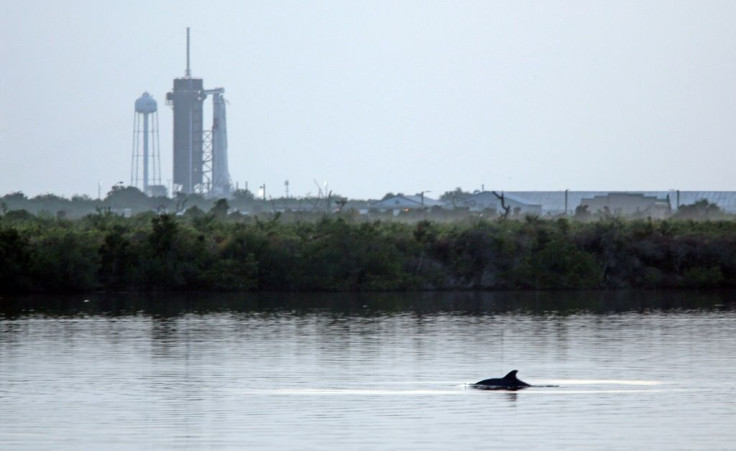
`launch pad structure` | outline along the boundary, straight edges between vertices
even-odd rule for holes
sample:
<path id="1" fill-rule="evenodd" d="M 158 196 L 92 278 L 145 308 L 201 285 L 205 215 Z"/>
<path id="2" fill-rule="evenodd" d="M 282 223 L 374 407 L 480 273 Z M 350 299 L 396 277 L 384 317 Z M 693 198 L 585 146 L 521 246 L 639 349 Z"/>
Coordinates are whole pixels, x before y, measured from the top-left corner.
<path id="1" fill-rule="evenodd" d="M 197 193 L 212 197 L 230 198 L 232 186 L 228 168 L 227 145 L 226 103 L 224 97 L 224 88 L 205 89 L 203 79 L 191 77 L 190 60 L 190 33 L 187 27 L 186 71 L 184 77 L 174 79 L 173 90 L 166 95 L 166 100 L 173 110 L 173 193 L 193 194 Z M 209 130 L 204 130 L 204 101 L 209 95 L 213 98 L 213 114 L 212 125 Z"/>

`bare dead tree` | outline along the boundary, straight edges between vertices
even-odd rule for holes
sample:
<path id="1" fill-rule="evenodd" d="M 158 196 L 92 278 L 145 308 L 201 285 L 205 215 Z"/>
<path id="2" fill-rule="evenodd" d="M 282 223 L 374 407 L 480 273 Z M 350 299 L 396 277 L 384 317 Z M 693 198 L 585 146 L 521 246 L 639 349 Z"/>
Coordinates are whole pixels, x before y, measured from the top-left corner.
<path id="1" fill-rule="evenodd" d="M 347 203 L 347 199 L 345 198 L 338 198 L 335 202 L 336 206 L 337 205 L 339 213 L 340 212 L 342 212 L 344 208 Z"/>
<path id="2" fill-rule="evenodd" d="M 274 214 L 276 214 L 278 212 L 275 201 L 273 198 L 274 197 L 269 196 L 269 198 L 272 208 Z"/>
<path id="3" fill-rule="evenodd" d="M 503 192 L 500 195 L 494 191 L 492 191 L 492 192 L 497 199 L 500 200 L 502 209 L 504 210 L 504 213 L 501 215 L 502 219 L 506 219 L 508 216 L 511 210 L 511 206 L 507 205 L 505 201 L 505 196 Z"/>

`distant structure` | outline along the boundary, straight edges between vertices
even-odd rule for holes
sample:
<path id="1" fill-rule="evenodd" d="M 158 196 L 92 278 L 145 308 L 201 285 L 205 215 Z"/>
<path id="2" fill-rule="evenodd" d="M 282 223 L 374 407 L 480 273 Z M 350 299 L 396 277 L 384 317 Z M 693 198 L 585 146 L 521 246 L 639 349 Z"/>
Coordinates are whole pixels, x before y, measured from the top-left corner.
<path id="1" fill-rule="evenodd" d="M 660 191 L 581 191 L 561 190 L 559 191 L 505 191 L 506 201 L 514 201 L 531 206 L 541 206 L 540 215 L 573 215 L 578 206 L 587 205 L 590 213 L 604 211 L 606 206 L 612 215 L 640 215 L 655 218 L 660 217 L 668 211 L 675 212 L 683 205 L 690 205 L 699 201 L 705 200 L 716 205 L 728 214 L 736 214 L 736 191 L 682 191 L 678 190 Z M 481 201 L 481 197 L 473 196 L 465 200 L 476 200 L 475 206 L 465 202 L 461 206 L 467 206 L 471 210 L 488 207 L 492 208 L 492 204 L 484 205 Z M 523 214 L 531 213 L 521 205 Z M 484 196 L 492 202 L 492 198 Z"/>
<path id="2" fill-rule="evenodd" d="M 442 205 L 442 202 L 426 197 L 421 193 L 416 195 L 407 195 L 399 194 L 388 197 L 380 201 L 375 202 L 370 205 L 370 208 L 382 211 L 392 211 L 394 216 L 398 215 L 401 212 L 407 212 L 411 210 L 423 210 L 427 208 L 437 207 Z"/>
<path id="3" fill-rule="evenodd" d="M 203 88 L 203 79 L 191 77 L 190 60 L 190 35 L 187 27 L 186 68 L 184 77 L 174 79 L 173 91 L 167 93 L 167 104 L 173 107 L 174 124 L 173 131 L 173 175 L 174 191 L 186 194 L 199 193 L 214 197 L 230 197 L 231 185 L 227 160 L 227 132 L 225 111 L 224 88 L 207 90 Z M 203 102 L 210 93 L 213 97 L 213 122 L 211 130 L 204 130 Z"/>
<path id="4" fill-rule="evenodd" d="M 642 193 L 613 192 L 603 195 L 595 195 L 591 197 L 581 199 L 580 203 L 580 207 L 585 207 L 589 213 L 604 213 L 615 216 L 644 216 L 654 218 L 662 219 L 671 215 L 671 205 L 669 199 L 662 199 L 653 195 L 646 195 Z"/>
<path id="5" fill-rule="evenodd" d="M 159 140 L 158 126 L 157 103 L 148 92 L 144 92 L 135 102 L 132 158 L 131 169 L 131 181 L 130 185 L 138 188 L 149 196 L 166 196 L 166 187 L 161 184 Z"/>
<path id="6" fill-rule="evenodd" d="M 212 176 L 211 175 L 211 182 L 210 197 L 230 197 L 231 193 L 231 181 L 228 168 L 227 149 L 227 133 L 226 110 L 226 103 L 223 96 L 224 88 L 217 88 L 206 92 L 212 93 L 213 101 L 213 121 L 211 134 L 211 153 L 205 152 L 205 165 L 209 159 Z"/>
<path id="7" fill-rule="evenodd" d="M 524 198 L 516 196 L 512 194 L 501 192 L 504 198 L 503 203 L 499 197 L 491 191 L 480 191 L 462 200 L 458 201 L 458 206 L 466 208 L 470 211 L 479 211 L 490 210 L 498 212 L 503 212 L 503 205 L 509 206 L 509 212 L 513 215 L 540 215 L 542 212 L 542 205 L 534 203 Z"/>

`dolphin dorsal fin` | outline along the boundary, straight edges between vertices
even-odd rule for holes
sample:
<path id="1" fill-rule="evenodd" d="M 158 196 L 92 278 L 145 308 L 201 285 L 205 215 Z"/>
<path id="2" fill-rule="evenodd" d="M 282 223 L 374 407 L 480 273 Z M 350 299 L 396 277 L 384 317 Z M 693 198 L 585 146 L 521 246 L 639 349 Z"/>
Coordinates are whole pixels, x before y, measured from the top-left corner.
<path id="1" fill-rule="evenodd" d="M 512 370 L 506 376 L 505 375 L 503 379 L 509 379 L 513 380 L 516 379 L 516 372 L 517 374 L 518 370 Z"/>

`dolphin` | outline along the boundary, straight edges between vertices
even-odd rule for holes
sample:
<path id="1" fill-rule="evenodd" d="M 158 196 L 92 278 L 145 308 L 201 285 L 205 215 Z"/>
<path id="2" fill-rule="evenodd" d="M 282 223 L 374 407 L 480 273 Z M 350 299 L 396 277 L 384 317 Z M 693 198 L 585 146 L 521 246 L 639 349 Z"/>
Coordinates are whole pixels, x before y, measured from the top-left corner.
<path id="1" fill-rule="evenodd" d="M 516 378 L 517 370 L 512 370 L 507 375 L 502 378 L 495 378 L 487 379 L 468 385 L 472 388 L 491 390 L 517 390 L 532 386 Z"/>

